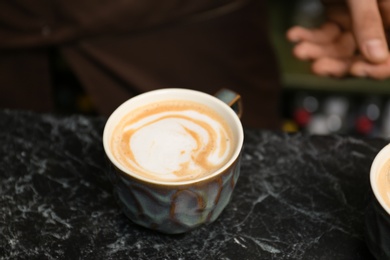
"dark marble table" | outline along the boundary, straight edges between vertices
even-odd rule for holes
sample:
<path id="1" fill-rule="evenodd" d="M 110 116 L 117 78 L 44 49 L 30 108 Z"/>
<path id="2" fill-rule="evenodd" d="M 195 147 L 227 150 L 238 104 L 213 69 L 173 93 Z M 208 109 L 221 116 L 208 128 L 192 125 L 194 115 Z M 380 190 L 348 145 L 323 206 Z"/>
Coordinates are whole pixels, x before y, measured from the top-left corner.
<path id="1" fill-rule="evenodd" d="M 164 235 L 134 225 L 121 213 L 112 194 L 112 186 L 107 177 L 108 165 L 102 148 L 101 137 L 105 119 L 80 116 L 67 117 L 4 110 L 0 114 L 0 259 L 242 259 L 372 259 L 364 239 L 364 212 L 369 196 L 369 169 L 374 156 L 388 141 L 383 139 L 368 139 L 343 136 L 307 136 L 246 129 L 241 175 L 231 202 L 217 221 L 186 234 L 178 235 Z"/>

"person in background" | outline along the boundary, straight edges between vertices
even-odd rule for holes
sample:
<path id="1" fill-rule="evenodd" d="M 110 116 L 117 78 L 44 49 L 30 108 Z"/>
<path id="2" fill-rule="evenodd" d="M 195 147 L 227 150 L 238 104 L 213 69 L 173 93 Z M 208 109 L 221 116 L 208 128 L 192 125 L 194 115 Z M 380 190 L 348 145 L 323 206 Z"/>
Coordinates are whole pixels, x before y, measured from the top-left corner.
<path id="1" fill-rule="evenodd" d="M 324 24 L 318 28 L 308 29 L 298 26 L 292 27 L 287 33 L 287 38 L 292 42 L 296 43 L 292 53 L 299 59 L 312 61 L 312 71 L 317 75 L 326 76 L 341 77 L 350 75 L 358 77 L 368 77 L 376 79 L 383 79 L 390 78 L 390 58 L 388 44 L 389 40 L 390 20 L 390 0 L 323 0 L 327 18 Z"/>
<path id="2" fill-rule="evenodd" d="M 193 1 L 171 0 L 158 1 L 152 0 L 55 0 L 26 1 L 22 0 L 2 0 L 0 6 L 0 108 L 27 109 L 37 111 L 53 111 L 53 78 L 51 56 L 54 50 L 59 53 L 79 80 L 85 90 L 91 98 L 98 112 L 107 116 L 124 101 L 143 92 L 160 88 L 190 88 L 213 94 L 222 88 L 228 88 L 242 94 L 244 109 L 242 121 L 245 126 L 259 128 L 276 129 L 280 127 L 279 99 L 281 90 L 276 60 L 272 47 L 268 40 L 265 1 L 253 0 L 199 0 Z"/>

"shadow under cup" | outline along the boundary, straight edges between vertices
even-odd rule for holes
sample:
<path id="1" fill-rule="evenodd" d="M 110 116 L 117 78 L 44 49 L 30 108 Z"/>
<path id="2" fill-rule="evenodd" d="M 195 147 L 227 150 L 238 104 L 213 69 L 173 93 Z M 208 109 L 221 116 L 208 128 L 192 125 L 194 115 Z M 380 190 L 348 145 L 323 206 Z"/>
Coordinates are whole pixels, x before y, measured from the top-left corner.
<path id="1" fill-rule="evenodd" d="M 103 143 L 106 154 L 111 163 L 110 180 L 112 181 L 117 199 L 126 216 L 134 222 L 144 227 L 170 234 L 184 233 L 206 223 L 210 223 L 217 219 L 230 200 L 240 173 L 240 156 L 243 143 L 243 129 L 238 116 L 228 105 L 215 97 L 201 92 L 185 89 L 161 89 L 142 94 L 127 101 L 115 110 L 106 123 L 103 136 Z M 134 174 L 120 164 L 114 157 L 110 149 L 110 143 L 112 132 L 119 121 L 130 111 L 147 104 L 172 99 L 187 100 L 205 104 L 223 117 L 232 131 L 234 143 L 233 152 L 228 162 L 212 174 L 193 180 L 176 182 L 160 181 L 153 180 Z"/>
<path id="2" fill-rule="evenodd" d="M 390 259 L 390 207 L 386 205 L 378 190 L 378 176 L 385 163 L 390 160 L 390 145 L 387 145 L 378 153 L 373 162 L 370 171 L 371 194 L 370 202 L 366 210 L 365 219 L 365 234 L 367 245 L 376 259 Z"/>

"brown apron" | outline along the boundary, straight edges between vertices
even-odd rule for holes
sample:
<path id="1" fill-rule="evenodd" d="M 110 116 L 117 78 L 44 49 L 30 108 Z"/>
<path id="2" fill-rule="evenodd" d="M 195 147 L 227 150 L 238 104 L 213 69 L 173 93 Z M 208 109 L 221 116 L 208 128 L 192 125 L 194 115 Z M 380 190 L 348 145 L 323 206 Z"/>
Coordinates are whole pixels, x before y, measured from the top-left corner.
<path id="1" fill-rule="evenodd" d="M 172 0 L 44 0 L 36 1 L 14 0 L 2 0 L 0 6 L 0 107 L 27 109 L 38 111 L 52 111 L 53 107 L 49 57 L 51 49 L 55 48 L 61 53 L 92 99 L 98 111 L 104 115 L 108 115 L 122 102 L 135 95 L 152 89 L 172 87 L 197 89 L 212 94 L 223 87 L 235 90 L 242 95 L 244 103 L 244 114 L 242 119 L 245 126 L 275 129 L 280 127 L 279 101 L 280 89 L 276 60 L 268 39 L 264 3 L 258 0 L 200 0 L 194 1 Z"/>

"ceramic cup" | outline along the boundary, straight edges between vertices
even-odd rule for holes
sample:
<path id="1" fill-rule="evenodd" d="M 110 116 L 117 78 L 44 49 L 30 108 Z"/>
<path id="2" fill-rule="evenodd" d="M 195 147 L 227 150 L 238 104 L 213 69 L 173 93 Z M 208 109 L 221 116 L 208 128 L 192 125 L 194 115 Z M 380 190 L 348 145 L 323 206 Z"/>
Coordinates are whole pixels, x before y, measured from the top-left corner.
<path id="1" fill-rule="evenodd" d="M 104 150 L 113 167 L 110 176 L 118 202 L 129 219 L 144 227 L 170 234 L 174 234 L 186 232 L 204 224 L 215 221 L 229 202 L 240 173 L 240 156 L 243 144 L 243 128 L 239 118 L 241 114 L 241 100 L 239 95 L 229 90 L 223 89 L 214 96 L 202 92 L 186 89 L 159 89 L 142 94 L 130 99 L 117 108 L 109 118 L 104 128 L 103 139 Z M 113 155 L 110 146 L 113 130 L 124 115 L 145 104 L 163 101 L 172 99 L 176 99 L 192 101 L 205 104 L 224 118 L 232 131 L 234 139 L 233 152 L 227 162 L 214 172 L 198 179 L 174 182 L 152 180 L 140 176 L 121 165 Z"/>
<path id="2" fill-rule="evenodd" d="M 366 228 L 366 241 L 369 248 L 373 255 L 378 259 L 390 259 L 390 207 L 385 202 L 383 196 L 380 195 L 378 187 L 378 176 L 385 163 L 390 160 L 390 144 L 382 149 L 376 156 L 372 164 L 370 171 L 370 182 L 372 191 L 371 200 L 367 208 L 365 216 Z"/>

